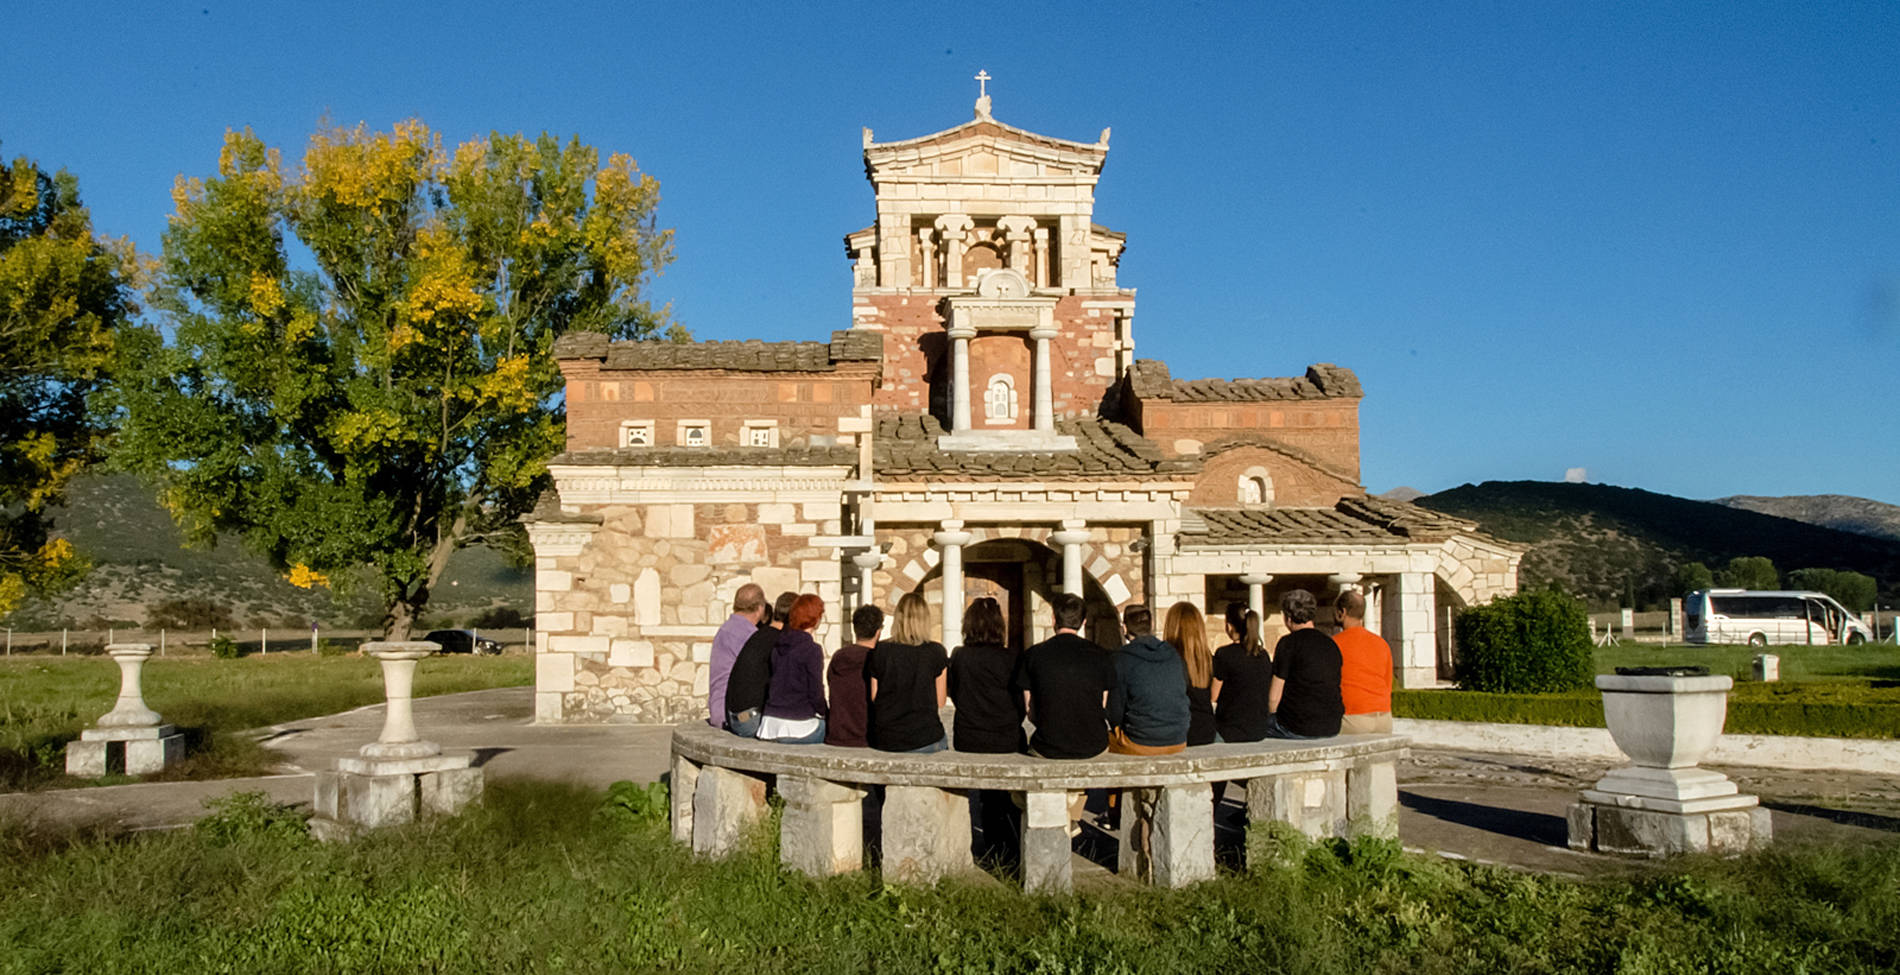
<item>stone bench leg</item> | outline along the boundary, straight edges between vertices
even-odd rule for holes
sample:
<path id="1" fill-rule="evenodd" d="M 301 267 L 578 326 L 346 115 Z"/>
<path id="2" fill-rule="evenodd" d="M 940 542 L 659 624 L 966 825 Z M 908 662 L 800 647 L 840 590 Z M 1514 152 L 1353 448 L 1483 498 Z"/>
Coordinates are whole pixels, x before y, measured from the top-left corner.
<path id="1" fill-rule="evenodd" d="M 856 787 L 803 776 L 779 777 L 777 790 L 786 803 L 781 813 L 780 858 L 785 866 L 814 877 L 821 877 L 858 871 L 861 866 L 863 855 L 863 802 L 867 791 Z"/>
<path id="2" fill-rule="evenodd" d="M 669 783 L 672 837 L 675 842 L 690 846 L 693 841 L 694 817 L 693 813 L 701 767 L 696 763 L 679 756 L 674 756 Z"/>
<path id="3" fill-rule="evenodd" d="M 766 816 L 766 780 L 745 773 L 718 767 L 705 767 L 700 770 L 695 787 L 691 817 L 692 847 L 695 853 L 704 856 L 723 857 L 742 847 L 755 826 Z"/>
<path id="4" fill-rule="evenodd" d="M 1275 821 L 1287 823 L 1309 838 L 1317 840 L 1346 834 L 1348 830 L 1347 775 L 1344 769 L 1298 772 L 1248 780 L 1247 805 L 1249 823 Z"/>
<path id="5" fill-rule="evenodd" d="M 882 867 L 886 878 L 898 882 L 929 884 L 945 876 L 974 869 L 971 847 L 972 834 L 967 792 L 922 786 L 887 786 L 882 819 Z"/>
<path id="6" fill-rule="evenodd" d="M 1155 788 L 1131 788 L 1122 790 L 1122 835 L 1118 873 L 1165 887 L 1178 888 L 1215 877 L 1212 787 L 1205 783 Z"/>
<path id="7" fill-rule="evenodd" d="M 1071 842 L 1068 830 L 1070 820 L 1067 792 L 1025 792 L 1021 835 L 1020 858 L 1023 885 L 1026 892 L 1051 893 L 1068 893 L 1073 887 Z"/>
<path id="8" fill-rule="evenodd" d="M 1398 793 L 1396 781 L 1396 762 L 1391 760 L 1358 761 L 1346 771 L 1346 798 L 1348 830 L 1352 836 L 1374 836 L 1394 839 L 1398 837 Z"/>

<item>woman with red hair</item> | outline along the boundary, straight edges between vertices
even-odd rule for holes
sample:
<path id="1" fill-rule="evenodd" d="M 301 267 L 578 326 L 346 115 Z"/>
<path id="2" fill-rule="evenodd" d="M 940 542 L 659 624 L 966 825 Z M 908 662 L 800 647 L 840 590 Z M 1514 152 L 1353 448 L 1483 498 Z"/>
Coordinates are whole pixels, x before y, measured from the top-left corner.
<path id="1" fill-rule="evenodd" d="M 828 713 L 824 689 L 823 652 L 812 634 L 823 617 L 824 603 L 820 597 L 808 593 L 799 596 L 792 606 L 783 631 L 771 654 L 771 677 L 758 735 L 759 739 L 791 744 L 816 744 L 824 741 Z"/>

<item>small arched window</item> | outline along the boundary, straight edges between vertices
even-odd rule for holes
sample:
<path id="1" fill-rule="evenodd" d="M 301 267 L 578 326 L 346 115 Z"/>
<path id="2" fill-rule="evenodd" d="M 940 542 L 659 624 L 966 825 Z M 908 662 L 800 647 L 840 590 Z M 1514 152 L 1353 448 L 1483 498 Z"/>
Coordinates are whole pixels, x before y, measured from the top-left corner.
<path id="1" fill-rule="evenodd" d="M 1274 502 L 1272 479 L 1264 468 L 1255 466 L 1250 468 L 1238 477 L 1237 488 L 1237 502 L 1244 505 L 1270 505 Z"/>
<path id="2" fill-rule="evenodd" d="M 1018 396 L 1013 384 L 1013 379 L 1009 374 L 1000 373 L 990 377 L 985 394 L 985 416 L 990 423 L 1006 423 L 1015 421 L 1018 414 Z"/>

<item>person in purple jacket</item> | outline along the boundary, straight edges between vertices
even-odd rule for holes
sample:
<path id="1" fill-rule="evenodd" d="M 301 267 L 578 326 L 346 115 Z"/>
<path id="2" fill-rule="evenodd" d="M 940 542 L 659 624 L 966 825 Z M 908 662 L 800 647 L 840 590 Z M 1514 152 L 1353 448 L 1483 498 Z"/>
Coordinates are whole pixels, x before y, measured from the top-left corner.
<path id="1" fill-rule="evenodd" d="M 808 593 L 800 596 L 793 604 L 784 629 L 772 652 L 771 680 L 757 738 L 789 744 L 818 744 L 824 741 L 828 712 L 824 687 L 824 655 L 813 634 L 823 615 L 824 604 L 821 597 Z"/>
<path id="2" fill-rule="evenodd" d="M 758 630 L 768 612 L 763 589 L 755 583 L 746 583 L 735 592 L 731 614 L 713 637 L 710 658 L 708 704 L 710 725 L 725 728 L 728 713 L 726 703 L 728 681 L 738 654 L 745 644 Z"/>

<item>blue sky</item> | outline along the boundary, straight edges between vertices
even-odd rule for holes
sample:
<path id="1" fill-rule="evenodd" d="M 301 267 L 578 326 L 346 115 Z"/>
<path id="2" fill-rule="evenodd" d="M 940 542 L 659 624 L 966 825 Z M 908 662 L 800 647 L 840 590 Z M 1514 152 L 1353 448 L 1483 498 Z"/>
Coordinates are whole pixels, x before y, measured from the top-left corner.
<path id="1" fill-rule="evenodd" d="M 48 26 L 37 43 L 7 45 L 0 151 L 76 172 L 100 229 L 158 249 L 174 176 L 212 171 L 223 130 L 248 125 L 294 158 L 320 119 L 379 127 L 418 116 L 453 141 L 492 130 L 575 134 L 606 151 L 630 151 L 663 185 L 662 223 L 678 229 L 678 259 L 653 290 L 699 338 L 817 339 L 849 324 L 849 268 L 840 237 L 874 218 L 860 158 L 860 127 L 887 141 L 939 131 L 969 118 L 978 68 L 989 71 L 996 117 L 1018 127 L 1083 141 L 1114 128 L 1095 216 L 1130 238 L 1119 280 L 1138 289 L 1137 348 L 1184 378 L 1299 374 L 1309 362 L 1336 361 L 1361 375 L 1364 482 L 1375 491 L 1406 483 L 1429 491 L 1487 479 L 1559 479 L 1578 467 L 1592 480 L 1685 495 L 1850 493 L 1900 504 L 1900 147 L 1900 3 L 1007 4 L 720 4 L 28 3 L 7 22 Z"/>

